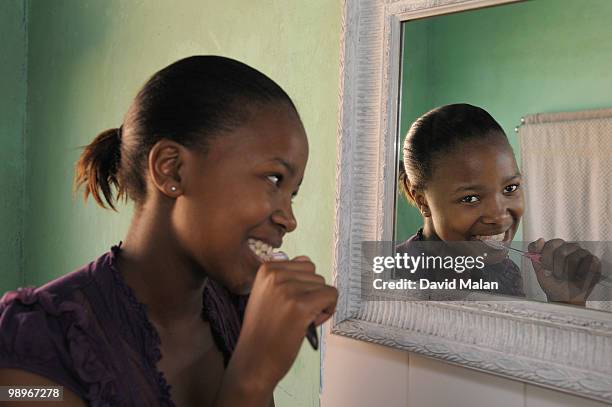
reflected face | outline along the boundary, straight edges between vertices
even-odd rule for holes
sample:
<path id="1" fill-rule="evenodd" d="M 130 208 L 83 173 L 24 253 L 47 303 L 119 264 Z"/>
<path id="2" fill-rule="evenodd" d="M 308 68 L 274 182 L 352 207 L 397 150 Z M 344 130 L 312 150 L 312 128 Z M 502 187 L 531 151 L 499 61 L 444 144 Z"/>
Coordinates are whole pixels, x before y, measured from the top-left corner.
<path id="1" fill-rule="evenodd" d="M 521 178 L 512 149 L 506 140 L 467 141 L 435 160 L 433 174 L 421 196 L 426 201 L 431 215 L 425 219 L 424 235 L 429 238 L 436 236 L 445 241 L 496 240 L 509 244 L 513 239 L 524 211 L 524 204 L 521 186 Z"/>
<path id="2" fill-rule="evenodd" d="M 212 140 L 206 154 L 191 149 L 185 163 L 183 185 L 185 193 L 177 200 L 173 220 L 182 246 L 207 275 L 219 282 L 236 294 L 249 293 L 262 259 L 253 250 L 254 243 L 265 249 L 281 246 L 284 235 L 294 230 L 297 225 L 292 209 L 292 199 L 297 193 L 303 177 L 308 155 L 308 145 L 303 126 L 295 114 L 285 105 L 258 108 L 244 125 Z"/>

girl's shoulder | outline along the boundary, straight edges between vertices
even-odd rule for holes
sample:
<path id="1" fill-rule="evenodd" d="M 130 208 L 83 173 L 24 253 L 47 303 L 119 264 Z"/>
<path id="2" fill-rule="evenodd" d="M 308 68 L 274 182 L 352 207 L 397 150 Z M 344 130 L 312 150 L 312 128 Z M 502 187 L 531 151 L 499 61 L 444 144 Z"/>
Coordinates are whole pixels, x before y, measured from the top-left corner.
<path id="1" fill-rule="evenodd" d="M 54 320 L 59 320 L 69 315 L 83 317 L 80 313 L 92 299 L 89 294 L 93 285 L 97 291 L 111 287 L 113 283 L 110 270 L 113 254 L 112 250 L 93 261 L 69 273 L 59 277 L 39 287 L 26 287 L 6 292 L 0 299 L 0 324 L 25 322 L 38 312 L 47 319 Z"/>
<path id="2" fill-rule="evenodd" d="M 104 357 L 99 357 L 99 341 L 94 334 L 99 332 L 96 313 L 104 299 L 96 293 L 103 287 L 109 287 L 112 283 L 108 269 L 112 253 L 109 252 L 90 263 L 66 275 L 60 277 L 38 288 L 33 287 L 21 288 L 5 293 L 0 300 L 0 368 L 20 369 L 44 376 L 65 386 L 84 399 L 91 399 L 91 386 L 87 383 L 97 383 L 106 370 Z"/>
<path id="3" fill-rule="evenodd" d="M 422 240 L 422 229 L 419 229 L 419 231 L 404 241 L 396 244 L 395 249 L 396 252 L 401 253 L 406 253 L 410 252 L 413 247 L 415 242 L 418 242 Z"/>

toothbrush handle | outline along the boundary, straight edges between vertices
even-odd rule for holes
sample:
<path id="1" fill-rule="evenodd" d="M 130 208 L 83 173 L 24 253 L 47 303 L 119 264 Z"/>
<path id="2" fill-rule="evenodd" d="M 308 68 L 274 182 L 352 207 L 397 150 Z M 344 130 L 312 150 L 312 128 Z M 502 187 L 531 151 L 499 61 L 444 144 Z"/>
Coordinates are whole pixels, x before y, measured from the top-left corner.
<path id="1" fill-rule="evenodd" d="M 512 250 L 521 254 L 521 255 L 530 259 L 534 262 L 536 263 L 541 264 L 541 259 L 542 255 L 540 253 L 536 253 L 520 250 L 509 246 L 508 249 Z"/>
<path id="2" fill-rule="evenodd" d="M 306 337 L 311 346 L 314 350 L 318 350 L 319 342 L 316 328 L 314 324 L 315 323 L 310 323 L 307 330 Z"/>

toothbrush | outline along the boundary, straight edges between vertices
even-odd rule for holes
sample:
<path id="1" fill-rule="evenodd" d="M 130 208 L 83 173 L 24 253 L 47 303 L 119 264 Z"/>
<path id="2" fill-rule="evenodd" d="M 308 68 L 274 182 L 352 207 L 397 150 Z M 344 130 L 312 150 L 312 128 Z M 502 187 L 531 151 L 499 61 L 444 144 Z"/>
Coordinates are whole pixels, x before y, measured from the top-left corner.
<path id="1" fill-rule="evenodd" d="M 480 240 L 484 243 L 489 246 L 498 250 L 510 249 L 519 253 L 523 256 L 528 258 L 536 263 L 541 264 L 541 259 L 542 255 L 538 253 L 534 253 L 521 250 L 514 248 L 510 246 L 506 246 L 501 242 L 490 240 Z"/>
<path id="2" fill-rule="evenodd" d="M 307 330 L 306 337 L 308 341 L 314 350 L 318 350 L 319 342 L 317 333 L 315 325 L 311 322 Z M 287 254 L 281 251 L 271 253 L 271 261 L 286 261 L 290 259 Z"/>
<path id="3" fill-rule="evenodd" d="M 482 242 L 491 247 L 499 250 L 506 249 L 510 249 L 520 253 L 521 255 L 530 259 L 535 263 L 541 264 L 541 259 L 542 255 L 538 253 L 527 252 L 512 247 L 503 245 L 503 243 L 495 241 L 487 241 L 481 240 Z M 608 276 L 602 276 L 599 282 L 605 286 L 612 287 L 612 279 Z M 544 270 L 546 276 L 551 276 L 552 272 L 548 270 Z"/>

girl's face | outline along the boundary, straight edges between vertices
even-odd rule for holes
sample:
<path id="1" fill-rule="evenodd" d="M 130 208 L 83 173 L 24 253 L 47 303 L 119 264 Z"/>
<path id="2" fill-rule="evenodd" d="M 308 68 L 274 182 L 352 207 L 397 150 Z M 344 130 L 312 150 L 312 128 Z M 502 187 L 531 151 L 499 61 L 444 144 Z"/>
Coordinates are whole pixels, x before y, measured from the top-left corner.
<path id="1" fill-rule="evenodd" d="M 524 205 L 520 174 L 511 148 L 505 140 L 467 141 L 434 161 L 433 174 L 424 191 L 416 198 L 423 200 L 429 208 L 430 217 L 425 220 L 425 233 L 433 234 L 445 241 L 461 241 L 494 239 L 508 243 L 512 241 L 524 211 Z"/>
<path id="2" fill-rule="evenodd" d="M 263 250 L 281 246 L 285 234 L 294 230 L 297 225 L 292 209 L 292 199 L 297 193 L 303 177 L 308 155 L 308 143 L 302 124 L 293 112 L 283 105 L 279 106 L 274 105 L 257 108 L 245 124 L 227 134 L 221 135 L 210 142 L 207 153 L 190 150 L 183 171 L 186 177 L 182 181 L 183 195 L 176 201 L 173 222 L 182 246 L 208 276 L 218 281 L 234 293 L 244 294 L 249 293 L 261 261 L 255 253 L 252 246 L 264 244 Z"/>

